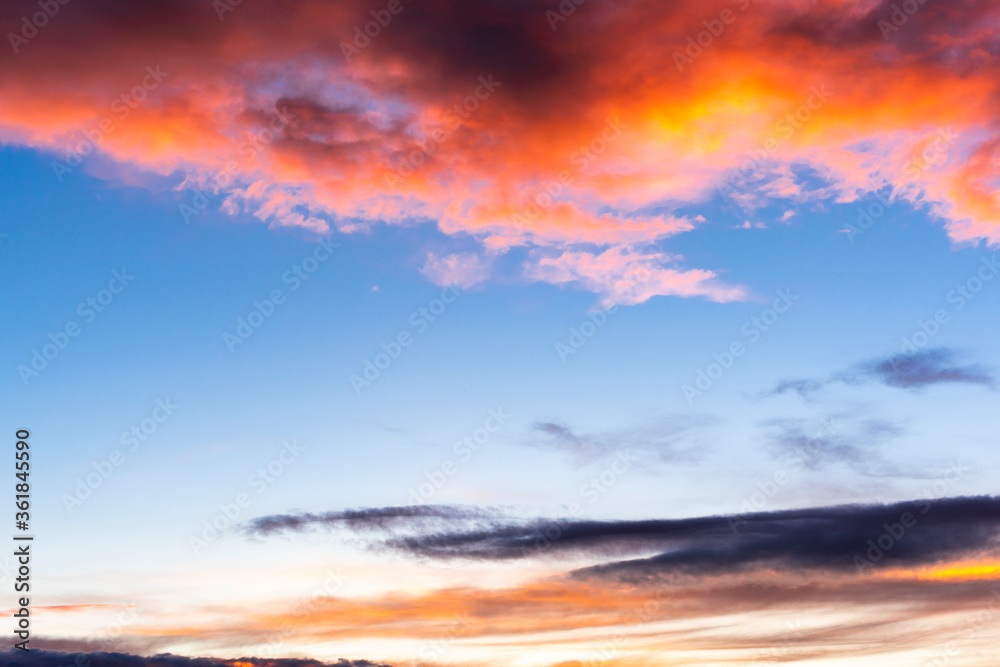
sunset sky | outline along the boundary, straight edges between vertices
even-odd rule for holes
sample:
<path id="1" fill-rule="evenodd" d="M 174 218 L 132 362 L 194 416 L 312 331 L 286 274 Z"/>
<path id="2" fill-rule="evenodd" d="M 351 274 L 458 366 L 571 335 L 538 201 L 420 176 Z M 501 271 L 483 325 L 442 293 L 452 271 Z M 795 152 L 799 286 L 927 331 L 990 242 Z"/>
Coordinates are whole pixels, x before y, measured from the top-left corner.
<path id="1" fill-rule="evenodd" d="M 1000 375 L 1000 4 L 983 0 L 159 0 L 7 0 L 0 7 L 0 248 L 4 433 L 32 432 L 33 651 L 0 653 L 0 664 L 70 666 L 79 651 L 114 667 L 296 667 L 301 657 L 343 667 L 622 667 L 747 665 L 996 667 L 1000 662 Z M 8 614 L 16 559 L 0 557 Z"/>

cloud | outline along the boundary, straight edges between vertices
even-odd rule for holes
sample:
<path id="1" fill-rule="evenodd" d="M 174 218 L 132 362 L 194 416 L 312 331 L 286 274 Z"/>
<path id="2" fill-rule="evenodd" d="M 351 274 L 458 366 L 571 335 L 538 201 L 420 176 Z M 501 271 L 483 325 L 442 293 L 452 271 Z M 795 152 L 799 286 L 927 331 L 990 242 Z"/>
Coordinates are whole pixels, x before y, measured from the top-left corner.
<path id="1" fill-rule="evenodd" d="M 489 277 L 490 265 L 488 260 L 475 254 L 465 253 L 466 254 L 453 253 L 443 257 L 439 257 L 429 252 L 424 265 L 420 272 L 434 283 L 441 286 L 456 286 L 462 288 L 468 288 L 483 282 Z"/>
<path id="2" fill-rule="evenodd" d="M 756 513 L 735 517 L 706 517 L 687 519 L 631 521 L 545 521 L 505 526 L 498 529 L 388 538 L 389 545 L 415 555 L 439 558 L 477 558 L 495 560 L 541 556 L 558 553 L 599 555 L 655 552 L 650 556 L 598 565 L 577 572 L 577 576 L 642 576 L 673 573 L 704 575 L 737 572 L 756 567 L 806 569 L 855 570 L 854 556 L 864 557 L 870 540 L 876 540 L 887 530 L 884 526 L 900 524 L 905 513 L 915 518 L 916 526 L 904 530 L 905 534 L 885 556 L 885 567 L 923 565 L 958 556 L 983 554 L 997 547 L 1000 534 L 1000 499 L 987 497 L 959 498 L 930 501 L 923 500 L 886 505 L 850 505 Z"/>
<path id="3" fill-rule="evenodd" d="M 906 389 L 915 389 L 942 383 L 962 383 L 992 386 L 995 379 L 991 371 L 980 365 L 959 366 L 952 363 L 954 352 L 941 348 L 921 352 L 911 355 L 898 355 L 884 361 L 870 364 L 866 370 L 868 375 L 888 386 Z"/>
<path id="4" fill-rule="evenodd" d="M 247 534 L 263 536 L 285 532 L 300 532 L 314 527 L 339 528 L 355 531 L 382 531 L 481 519 L 496 516 L 488 510 L 435 505 L 407 506 L 347 510 L 322 513 L 305 513 L 264 516 L 251 521 L 243 528 Z"/>
<path id="5" fill-rule="evenodd" d="M 228 622 L 191 635 L 191 628 L 165 628 L 163 632 L 208 643 L 213 636 L 237 641 L 252 640 L 273 633 L 275 628 L 290 627 L 290 638 L 305 643 L 369 637 L 384 640 L 404 638 L 448 638 L 457 645 L 480 642 L 485 638 L 516 639 L 525 650 L 553 641 L 566 642 L 566 636 L 546 637 L 542 634 L 587 629 L 586 637 L 579 640 L 580 649 L 592 651 L 612 636 L 627 645 L 632 641 L 639 654 L 670 650 L 679 640 L 689 647 L 758 650 L 775 631 L 774 625 L 750 623 L 737 629 L 731 621 L 735 614 L 758 614 L 765 609 L 775 616 L 783 611 L 795 617 L 812 608 L 834 609 L 841 613 L 829 622 L 824 615 L 812 615 L 812 627 L 803 629 L 804 649 L 825 653 L 830 637 L 857 637 L 883 624 L 892 636 L 911 634 L 913 622 L 947 612 L 976 611 L 990 604 L 992 598 L 981 582 L 936 582 L 869 577 L 818 577 L 807 583 L 773 572 L 763 572 L 752 580 L 728 577 L 697 581 L 666 577 L 633 585 L 607 581 L 563 579 L 502 587 L 477 587 L 457 586 L 417 593 L 396 592 L 371 598 L 336 598 L 319 601 L 309 623 L 299 623 L 293 614 L 232 608 Z M 654 635 L 643 624 L 660 621 L 680 624 L 657 628 Z M 894 642 L 886 641 L 861 651 L 885 652 Z M 941 637 L 928 632 L 922 635 L 930 646 Z M 848 655 L 860 649 L 843 648 Z"/>
<path id="6" fill-rule="evenodd" d="M 873 542 L 889 532 L 892 546 L 879 556 L 880 565 L 889 568 L 924 566 L 944 561 L 985 556 L 1000 545 L 1000 498 L 981 496 L 908 501 L 884 505 L 846 505 L 695 518 L 604 521 L 554 518 L 515 522 L 488 511 L 439 508 L 432 515 L 444 521 L 409 535 L 399 533 L 393 523 L 375 523 L 386 534 L 375 541 L 380 547 L 428 558 L 499 560 L 563 556 L 614 557 L 612 561 L 576 571 L 575 577 L 606 576 L 633 578 L 675 573 L 701 576 L 743 572 L 755 568 L 832 571 L 853 571 Z M 258 532 L 267 535 L 276 523 L 293 531 L 314 524 L 316 514 L 296 517 L 265 517 L 254 522 Z M 399 507 L 364 512 L 376 517 L 386 514 L 396 517 Z M 365 532 L 373 526 L 364 522 L 346 527 Z M 457 524 L 471 516 L 481 521 L 472 526 Z M 341 526 L 338 518 L 332 524 L 321 520 L 320 525 Z M 637 558 L 621 559 L 631 553 Z"/>
<path id="7" fill-rule="evenodd" d="M 627 248 L 612 248 L 597 254 L 584 251 L 563 253 L 555 257 L 538 255 L 532 258 L 526 268 L 526 275 L 530 278 L 559 285 L 569 284 L 578 285 L 602 296 L 601 306 L 607 307 L 641 303 L 656 295 L 699 296 L 718 302 L 739 301 L 747 297 L 745 288 L 725 285 L 712 270 L 680 270 L 668 267 L 670 257 L 662 253 L 637 251 Z"/>
<path id="8" fill-rule="evenodd" d="M 186 625 L 147 630 L 153 633 L 222 650 L 285 630 L 288 640 L 302 644 L 367 639 L 380 646 L 402 639 L 416 639 L 422 643 L 444 641 L 457 648 L 499 641 L 527 652 L 556 643 L 562 648 L 596 656 L 607 646 L 632 653 L 630 665 L 690 664 L 692 651 L 725 651 L 733 661 L 760 662 L 766 647 L 779 649 L 767 658 L 847 660 L 856 657 L 892 654 L 897 650 L 940 649 L 945 641 L 961 639 L 963 649 L 993 649 L 991 630 L 1000 606 L 1000 590 L 981 581 L 932 581 L 912 578 L 840 576 L 814 576 L 806 581 L 797 573 L 765 571 L 750 577 L 721 576 L 698 580 L 664 577 L 636 584 L 590 579 L 559 579 L 508 586 L 455 586 L 420 592 L 394 592 L 370 597 L 320 598 L 307 624 L 278 601 L 263 610 L 238 606 L 228 607 L 220 622 L 197 628 Z M 934 628 L 933 632 L 913 633 L 915 625 Z M 752 622 L 766 611 L 768 623 Z M 219 660 L 203 667 L 222 667 Z"/>
<path id="9" fill-rule="evenodd" d="M 32 639 L 32 654 L 37 650 L 45 652 L 59 652 L 63 654 L 76 654 L 83 653 L 91 655 L 101 653 L 115 654 L 126 652 L 138 655 L 150 655 L 162 652 L 169 648 L 171 642 L 169 638 L 128 634 L 127 629 L 115 637 L 93 637 L 71 638 L 39 636 Z M 71 663 L 60 663 L 59 667 L 69 667 Z"/>
<path id="10" fill-rule="evenodd" d="M 814 471 L 826 469 L 838 464 L 846 465 L 850 469 L 865 476 L 922 477 L 926 475 L 905 472 L 884 458 L 879 451 L 882 445 L 902 434 L 904 430 L 897 425 L 878 419 L 855 419 L 854 423 L 848 424 L 849 416 L 839 416 L 824 422 L 823 428 L 807 427 L 803 420 L 778 419 L 766 422 L 770 448 L 775 457 Z"/>
<path id="11" fill-rule="evenodd" d="M 227 660 L 212 658 L 193 658 L 169 654 L 163 654 L 147 657 L 122 653 L 99 652 L 87 653 L 74 653 L 32 648 L 29 654 L 18 650 L 10 650 L 2 654 L 3 664 L 12 666 L 39 667 L 64 667 L 69 664 L 79 667 L 246 667 L 250 664 L 254 667 L 390 667 L 389 665 L 363 660 L 351 660 L 341 659 L 334 663 L 326 663 L 315 660 L 297 659 L 268 659 L 243 657 L 236 660 Z"/>
<path id="12" fill-rule="evenodd" d="M 781 381 L 764 396 L 771 396 L 794 392 L 805 398 L 831 384 L 840 383 L 856 385 L 872 382 L 899 389 L 916 390 L 939 384 L 956 383 L 994 387 L 995 376 L 992 370 L 979 364 L 961 366 L 955 363 L 955 352 L 946 348 L 935 348 L 908 354 L 900 354 L 881 360 L 865 362 L 847 371 L 835 374 L 825 379 L 802 379 Z"/>
<path id="13" fill-rule="evenodd" d="M 257 217 L 270 225 L 349 233 L 378 224 L 432 223 L 464 245 L 472 237 L 484 257 L 525 248 L 524 277 L 593 291 L 606 303 L 637 304 L 660 294 L 728 301 L 746 298 L 747 288 L 724 281 L 724 267 L 689 267 L 662 247 L 675 235 L 695 232 L 695 222 L 676 213 L 709 202 L 734 173 L 750 173 L 732 199 L 752 207 L 774 200 L 786 209 L 805 201 L 849 201 L 889 184 L 901 199 L 941 217 L 954 241 L 1000 242 L 1000 198 L 995 187 L 1000 170 L 998 8 L 994 3 L 926 4 L 886 39 L 876 26 L 892 14 L 892 2 L 758 0 L 743 10 L 729 1 L 590 0 L 552 30 L 549 0 L 507 0 L 410 2 L 355 53 L 346 48 L 372 19 L 370 3 L 359 0 L 240 4 L 219 15 L 219 3 L 173 0 L 138 5 L 114 0 L 69 4 L 0 62 L 0 142 L 46 151 L 65 164 L 103 159 L 176 184 L 179 202 L 199 211 L 210 207 Z M 678 66 L 677 54 L 723 9 L 735 12 L 732 24 L 691 62 Z M 426 267 L 431 279 L 482 278 L 480 269 L 448 249 Z M 0 23 L 16 29 L 39 8 L 34 0 L 11 0 L 0 5 Z M 805 172 L 822 182 L 819 188 L 806 187 Z"/>
<path id="14" fill-rule="evenodd" d="M 526 651 L 555 645 L 589 655 L 610 644 L 651 666 L 690 659 L 691 651 L 726 651 L 732 660 L 758 661 L 764 647 L 779 646 L 782 658 L 842 660 L 938 646 L 959 637 L 964 646 L 990 648 L 988 628 L 1000 610 L 1000 563 L 996 561 L 1000 498 L 952 498 L 885 505 L 849 505 L 753 514 L 740 517 L 717 517 L 638 521 L 596 521 L 561 519 L 513 522 L 485 509 L 474 513 L 494 517 L 493 525 L 474 531 L 427 526 L 422 539 L 399 540 L 394 526 L 386 528 L 384 539 L 405 552 L 425 558 L 481 558 L 472 574 L 428 588 L 401 582 L 394 591 L 311 598 L 303 618 L 300 600 L 277 599 L 258 606 L 210 604 L 210 621 L 200 624 L 173 619 L 132 630 L 137 634 L 223 655 L 278 633 L 290 646 L 353 641 L 381 647 L 408 640 L 427 643 L 445 640 L 456 649 L 500 643 Z M 521 558 L 545 559 L 528 579 L 504 580 L 501 573 L 509 569 L 498 562 L 489 577 L 491 562 Z M 914 625 L 933 627 L 934 631 L 912 635 Z M 790 637 L 779 620 L 792 621 Z"/>
<path id="15" fill-rule="evenodd" d="M 827 383 L 823 381 L 801 379 L 797 380 L 787 380 L 779 382 L 774 389 L 765 395 L 778 395 L 793 391 L 804 397 L 806 397 L 824 387 Z"/>
<path id="16" fill-rule="evenodd" d="M 583 465 L 602 458 L 612 457 L 624 452 L 645 459 L 676 462 L 695 460 L 704 454 L 704 446 L 685 446 L 685 441 L 689 439 L 697 428 L 707 425 L 708 421 L 685 417 L 671 417 L 646 426 L 637 426 L 593 434 L 580 432 L 564 424 L 551 421 L 541 421 L 532 425 L 534 436 L 529 436 L 527 443 L 533 446 L 570 453 Z"/>

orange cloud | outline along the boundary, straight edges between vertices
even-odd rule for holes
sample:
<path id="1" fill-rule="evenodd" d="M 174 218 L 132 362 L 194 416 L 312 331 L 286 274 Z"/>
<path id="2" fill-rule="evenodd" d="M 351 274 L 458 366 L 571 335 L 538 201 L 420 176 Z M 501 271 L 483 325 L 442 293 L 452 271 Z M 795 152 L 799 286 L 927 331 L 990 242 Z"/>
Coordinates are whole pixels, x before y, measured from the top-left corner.
<path id="1" fill-rule="evenodd" d="M 733 661 L 759 660 L 765 657 L 846 659 L 891 654 L 902 646 L 931 650 L 952 632 L 960 636 L 963 628 L 987 613 L 992 620 L 1000 610 L 1000 590 L 991 595 L 978 581 L 893 575 L 875 577 L 780 571 L 763 569 L 738 575 L 667 579 L 640 585 L 547 580 L 500 588 L 451 588 L 415 594 L 390 594 L 372 598 L 325 598 L 313 601 L 308 609 L 264 614 L 241 608 L 212 610 L 213 621 L 196 625 L 147 627 L 134 632 L 145 638 L 167 639 L 214 649 L 278 642 L 296 646 L 370 641 L 372 646 L 411 641 L 440 642 L 477 651 L 517 651 L 523 655 L 563 653 L 582 657 L 558 664 L 672 664 L 703 664 L 724 656 Z M 915 637 L 913 627 L 926 629 Z"/>
<path id="2" fill-rule="evenodd" d="M 553 3 L 540 0 L 408 3 L 368 40 L 357 37 L 372 20 L 368 3 L 297 0 L 281 5 L 244 3 L 219 16 L 210 3 L 176 0 L 145 6 L 103 0 L 69 6 L 0 65 L 0 140 L 54 152 L 71 174 L 95 150 L 118 162 L 176 178 L 187 221 L 210 206 L 251 214 L 273 225 L 351 232 L 377 222 L 434 221 L 446 234 L 477 239 L 481 255 L 443 255 L 425 268 L 431 277 L 469 281 L 488 275 L 490 259 L 514 247 L 530 248 L 525 277 L 591 289 L 607 303 L 638 303 L 656 295 L 700 296 L 719 301 L 745 298 L 747 291 L 720 278 L 720 268 L 689 268 L 661 247 L 669 237 L 697 227 L 676 209 L 708 202 L 723 187 L 739 205 L 754 207 L 775 199 L 803 203 L 820 198 L 848 201 L 885 185 L 894 185 L 898 197 L 930 206 L 956 241 L 1000 243 L 998 177 L 997 6 L 986 3 L 927 4 L 888 33 L 878 22 L 892 19 L 892 2 L 757 0 L 750 2 L 590 1 L 562 19 L 552 19 Z M 17 0 L 0 9 L 0 23 L 14 27 L 34 4 Z M 827 183 L 810 190 L 789 167 L 808 164 Z M 639 270 L 651 277 L 625 296 L 621 288 Z M 945 129 L 955 137 L 932 152 L 934 132 Z"/>
<path id="3" fill-rule="evenodd" d="M 884 575 L 888 578 L 951 581 L 963 581 L 1000 579 L 1000 562 L 994 561 L 987 561 L 983 562 L 961 562 L 909 570 L 897 570 L 888 572 Z"/>
<path id="4" fill-rule="evenodd" d="M 124 608 L 122 605 L 102 604 L 76 604 L 74 605 L 50 605 L 38 607 L 38 611 L 65 612 L 87 612 L 95 610 L 111 610 Z"/>

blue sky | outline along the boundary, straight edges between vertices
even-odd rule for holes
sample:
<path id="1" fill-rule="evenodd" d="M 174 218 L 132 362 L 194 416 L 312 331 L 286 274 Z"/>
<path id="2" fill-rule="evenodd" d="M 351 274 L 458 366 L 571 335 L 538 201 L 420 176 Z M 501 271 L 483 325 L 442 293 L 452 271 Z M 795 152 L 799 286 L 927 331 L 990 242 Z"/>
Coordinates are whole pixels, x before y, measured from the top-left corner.
<path id="1" fill-rule="evenodd" d="M 945 385 L 913 391 L 835 385 L 806 401 L 797 396 L 760 397 L 782 380 L 829 376 L 869 360 L 900 353 L 901 341 L 942 308 L 952 317 L 927 346 L 958 349 L 969 362 L 996 364 L 996 344 L 990 328 L 998 297 L 990 282 L 958 312 L 945 296 L 993 254 L 978 247 L 954 248 L 939 225 L 920 212 L 899 204 L 853 245 L 839 231 L 858 205 L 806 212 L 764 229 L 734 229 L 717 207 L 698 209 L 714 222 L 669 246 L 696 265 L 728 267 L 727 280 L 748 286 L 754 297 L 732 305 L 666 297 L 615 309 L 583 347 L 562 359 L 555 348 L 600 309 L 592 293 L 513 280 L 463 290 L 436 320 L 418 328 L 409 318 L 443 292 L 415 271 L 424 250 L 441 241 L 433 227 L 377 228 L 368 233 L 336 236 L 336 253 L 296 290 L 281 277 L 318 247 L 314 234 L 268 229 L 255 221 L 213 212 L 185 226 L 164 196 L 79 175 L 60 185 L 49 173 L 44 155 L 8 149 L 3 153 L 5 179 L 7 275 L 7 311 L 19 318 L 7 349 L 6 401 L 25 423 L 43 422 L 55 456 L 38 474 L 50 491 L 42 501 L 59 525 L 85 521 L 116 497 L 146 485 L 187 488 L 188 493 L 155 511 L 193 520 L 214 502 L 200 495 L 214 486 L 225 497 L 220 471 L 235 459 L 250 469 L 290 437 L 311 444 L 311 463 L 288 506 L 397 504 L 451 444 L 480 425 L 490 407 L 510 412 L 487 471 L 471 469 L 492 503 L 517 504 L 522 493 L 555 504 L 559 496 L 546 489 L 553 470 L 532 472 L 532 460 L 576 475 L 574 456 L 547 454 L 533 425 L 552 421 L 585 435 L 653 428 L 660 422 L 702 421 L 683 438 L 704 462 L 736 449 L 751 460 L 766 456 L 760 424 L 776 419 L 818 420 L 831 414 L 896 423 L 907 453 L 932 460 L 938 436 L 964 434 L 952 447 L 980 449 L 993 425 L 980 417 L 970 424 L 974 407 L 994 398 L 983 386 Z M 119 435 L 149 416 L 157 399 L 169 398 L 180 407 L 77 515 L 59 511 L 59 496 L 119 443 Z M 83 329 L 39 376 L 22 383 L 16 369 L 71 319 Z M 262 327 L 230 353 L 222 337 L 276 288 L 287 297 Z M 349 379 L 401 332 L 411 333 L 414 342 L 370 385 L 355 393 Z M 688 403 L 683 392 L 735 340 L 747 350 L 711 388 Z M 116 269 L 134 276 L 133 282 L 88 324 L 76 306 L 105 287 Z M 755 343 L 743 326 L 766 310 L 780 289 L 798 299 Z M 699 498 L 702 481 L 688 478 L 685 496 L 693 508 L 724 509 L 713 492 Z M 843 487 L 841 501 L 871 499 L 863 482 L 856 494 Z M 336 490 L 322 487 L 331 472 Z"/>

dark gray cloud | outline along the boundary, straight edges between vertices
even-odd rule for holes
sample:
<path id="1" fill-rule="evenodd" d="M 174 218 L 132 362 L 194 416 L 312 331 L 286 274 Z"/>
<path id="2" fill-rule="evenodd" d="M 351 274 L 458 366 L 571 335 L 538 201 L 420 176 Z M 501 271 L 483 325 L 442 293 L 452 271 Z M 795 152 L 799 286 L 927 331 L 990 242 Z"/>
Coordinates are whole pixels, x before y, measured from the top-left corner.
<path id="1" fill-rule="evenodd" d="M 904 530 L 879 560 L 883 563 L 912 566 L 960 556 L 970 556 L 1000 546 L 1000 497 L 958 497 L 936 500 L 920 500 L 884 505 L 849 505 L 754 513 L 734 517 L 718 516 L 682 519 L 628 521 L 542 520 L 478 530 L 445 532 L 416 536 L 392 536 L 384 544 L 413 555 L 436 558 L 468 558 L 497 560 L 554 554 L 605 556 L 642 555 L 634 560 L 622 560 L 577 572 L 581 575 L 641 575 L 659 573 L 720 574 L 759 566 L 835 570 L 856 568 L 855 556 L 865 557 L 871 539 L 877 542 L 887 531 L 898 533 L 901 524 Z"/>
<path id="2" fill-rule="evenodd" d="M 306 513 L 271 515 L 252 520 L 243 528 L 247 534 L 263 536 L 284 532 L 299 532 L 312 528 L 342 528 L 358 532 L 395 530 L 410 528 L 425 528 L 441 522 L 453 524 L 459 521 L 483 519 L 498 516 L 498 510 L 436 505 L 416 505 L 379 508 L 353 509 L 320 513 Z"/>
<path id="3" fill-rule="evenodd" d="M 873 362 L 863 367 L 867 375 L 888 386 L 906 389 L 912 389 L 940 383 L 966 383 L 993 386 L 994 376 L 990 370 L 981 365 L 959 366 L 953 362 L 954 354 L 950 349 L 938 348 L 909 355 L 898 355 L 880 362 Z"/>
<path id="4" fill-rule="evenodd" d="M 490 511 L 438 508 L 440 518 L 457 517 L 452 527 L 433 526 L 430 530 L 400 534 L 393 524 L 380 524 L 387 533 L 375 539 L 374 546 L 424 558 L 503 560 L 557 555 L 613 558 L 613 562 L 577 571 L 574 576 L 608 576 L 634 578 L 674 573 L 698 575 L 725 574 L 759 567 L 840 571 L 858 567 L 855 557 L 867 558 L 871 542 L 892 545 L 878 556 L 879 565 L 917 566 L 960 557 L 973 557 L 1000 547 L 1000 498 L 984 496 L 918 500 L 888 504 L 856 504 L 697 518 L 614 521 L 563 519 L 506 520 L 498 515 L 469 527 L 466 517 L 489 517 Z M 308 524 L 284 521 L 297 529 Z M 370 510 L 377 516 L 382 510 Z"/>
<path id="5" fill-rule="evenodd" d="M 973 59 L 959 59 L 950 51 L 949 36 L 957 34 L 988 35 L 988 18 L 969 11 L 974 3 L 921 3 L 916 13 L 906 12 L 907 23 L 904 30 L 891 22 L 902 6 L 898 0 L 879 0 L 865 5 L 865 12 L 843 12 L 835 5 L 806 5 L 800 9 L 790 6 L 777 16 L 771 30 L 773 34 L 801 38 L 836 49 L 848 48 L 882 42 L 889 36 L 896 53 L 931 65 L 945 63 L 954 68 L 973 68 Z M 985 37 L 976 39 L 984 53 L 997 54 L 1000 48 L 996 41 Z M 889 32 L 882 32 L 887 23 Z"/>
<path id="6" fill-rule="evenodd" d="M 76 654 L 81 653 L 91 654 L 96 653 L 128 653 L 140 655 L 151 655 L 164 651 L 174 640 L 170 637 L 163 637 L 128 635 L 123 633 L 113 637 L 85 638 L 39 637 L 33 638 L 31 643 L 33 654 L 36 648 L 51 651 Z M 0 665 L 4 659 L 0 656 Z M 70 664 L 64 667 L 75 667 Z"/>
<path id="7" fill-rule="evenodd" d="M 946 348 L 936 348 L 916 352 L 912 354 L 900 354 L 884 359 L 865 362 L 847 371 L 835 374 L 825 379 L 798 379 L 782 381 L 764 395 L 771 396 L 794 392 L 806 398 L 828 385 L 839 383 L 854 385 L 876 383 L 890 387 L 908 390 L 916 390 L 937 384 L 960 383 L 994 387 L 995 373 L 982 364 L 962 365 L 956 363 L 956 352 Z"/>
<path id="8" fill-rule="evenodd" d="M 0 667 L 186 667 L 229 667 L 235 661 L 207 658 L 192 658 L 168 654 L 163 654 L 147 657 L 122 653 L 101 652 L 87 653 L 71 653 L 33 648 L 28 653 L 18 650 L 11 650 L 0 654 Z M 364 660 L 351 660 L 341 659 L 334 663 L 326 663 L 314 660 L 296 659 L 268 659 L 243 657 L 238 659 L 241 663 L 248 663 L 262 667 L 392 667 L 388 665 Z"/>

